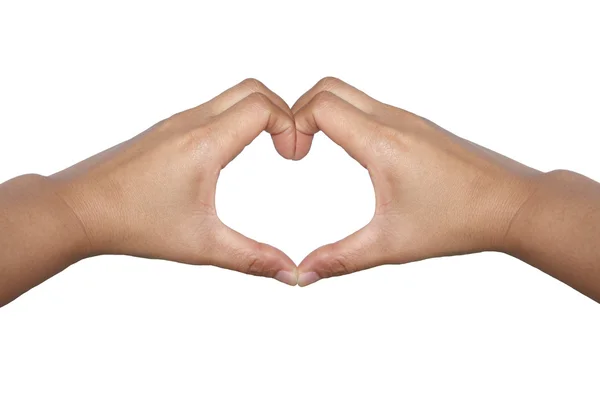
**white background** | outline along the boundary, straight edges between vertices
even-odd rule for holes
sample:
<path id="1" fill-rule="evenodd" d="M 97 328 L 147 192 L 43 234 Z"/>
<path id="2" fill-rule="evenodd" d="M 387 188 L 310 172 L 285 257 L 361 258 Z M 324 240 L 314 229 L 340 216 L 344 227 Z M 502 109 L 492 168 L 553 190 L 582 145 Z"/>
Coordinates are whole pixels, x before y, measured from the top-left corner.
<path id="1" fill-rule="evenodd" d="M 600 305 L 518 260 L 499 254 L 489 253 L 383 267 L 321 282 L 303 289 L 215 268 L 112 256 L 85 259 L 0 310 L 0 399 L 142 399 L 166 398 L 349 399 L 596 399 L 600 398 Z M 336 75 L 381 100 L 423 115 L 459 135 L 542 170 L 569 168 L 600 181 L 598 156 L 600 71 L 598 56 L 600 24 L 594 1 L 394 2 L 256 1 L 174 2 L 127 2 L 1 1 L 0 12 L 0 182 L 27 172 L 50 174 L 128 138 L 169 115 L 204 102 L 246 77 L 257 77 L 291 104 L 323 76 Z M 296 163 L 279 158 L 265 133 L 222 173 L 217 196 L 218 212 L 224 221 L 247 235 L 279 247 L 298 262 L 315 247 L 342 238 L 369 221 L 375 204 L 367 172 L 320 133 L 308 158 Z"/>

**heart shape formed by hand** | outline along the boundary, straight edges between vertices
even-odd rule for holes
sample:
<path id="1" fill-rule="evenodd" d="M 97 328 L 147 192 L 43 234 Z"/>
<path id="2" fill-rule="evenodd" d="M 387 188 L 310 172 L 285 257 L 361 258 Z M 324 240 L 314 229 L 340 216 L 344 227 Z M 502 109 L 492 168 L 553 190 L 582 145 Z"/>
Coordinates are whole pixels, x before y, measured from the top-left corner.
<path id="1" fill-rule="evenodd" d="M 298 285 L 305 286 L 324 278 L 342 275 L 384 264 L 403 263 L 434 257 L 490 250 L 503 251 L 510 222 L 525 199 L 531 194 L 531 184 L 525 178 L 537 172 L 455 136 L 429 121 L 403 110 L 381 103 L 337 78 L 324 78 L 298 99 L 291 109 L 277 96 L 273 102 L 293 119 L 294 129 L 273 133 L 273 141 L 278 152 L 286 158 L 300 160 L 309 152 L 314 134 L 322 131 L 369 171 L 376 195 L 376 211 L 371 221 L 363 228 L 338 242 L 320 247 L 305 257 L 296 270 Z M 274 277 L 288 283 L 295 283 L 291 271 L 280 271 Z M 257 91 L 270 91 L 259 82 L 251 81 Z M 495 182 L 503 182 L 503 189 L 496 191 L 487 189 L 497 186 Z"/>
<path id="2" fill-rule="evenodd" d="M 9 224 L 17 234 L 5 248 L 25 238 L 40 238 L 41 250 L 26 255 L 22 247 L 4 257 L 11 278 L 29 270 L 24 279 L 8 280 L 10 287 L 0 294 L 0 305 L 78 260 L 99 254 L 122 254 L 202 265 L 214 265 L 247 273 L 275 278 L 287 284 L 305 286 L 324 278 L 346 274 L 383 264 L 400 264 L 427 258 L 492 250 L 504 252 L 541 265 L 554 265 L 545 272 L 575 277 L 594 256 L 591 252 L 569 274 L 556 265 L 567 263 L 560 251 L 548 252 L 548 243 L 557 243 L 556 238 L 547 238 L 523 251 L 523 237 L 531 237 L 531 221 L 542 227 L 531 200 L 541 187 L 550 192 L 552 184 L 561 187 L 547 196 L 556 202 L 564 201 L 565 188 L 576 179 L 570 174 L 544 174 L 456 136 L 421 117 L 380 102 L 336 78 L 325 78 L 298 99 L 292 108 L 259 81 L 248 79 L 204 104 L 167 118 L 134 138 L 49 177 L 25 176 L 6 183 L 1 194 L 9 206 L 19 203 Z M 366 226 L 338 242 L 320 247 L 309 254 L 298 266 L 280 250 L 246 237 L 228 227 L 218 218 L 215 207 L 216 184 L 221 170 L 264 130 L 271 134 L 276 150 L 286 159 L 300 160 L 309 152 L 314 134 L 321 131 L 369 171 L 376 198 L 375 214 Z M 591 208 L 589 200 L 595 197 L 588 181 L 571 190 L 576 195 L 564 202 Z M 587 279 L 568 278 L 564 281 L 593 294 Z M 42 236 L 30 221 L 38 221 L 57 237 Z M 580 229 L 562 223 L 571 233 Z M 36 268 L 46 260 L 48 267 Z M 583 228 L 575 237 L 585 236 Z M 62 243 L 68 236 L 69 246 Z"/>
<path id="3" fill-rule="evenodd" d="M 121 254 L 164 259 L 198 265 L 214 265 L 251 274 L 272 277 L 291 285 L 305 286 L 324 278 L 346 274 L 383 264 L 408 262 L 438 256 L 502 248 L 510 222 L 532 186 L 527 179 L 532 170 L 455 136 L 426 120 L 403 110 L 382 103 L 336 78 L 325 78 L 298 99 L 291 108 L 276 94 L 255 79 L 245 80 L 206 103 L 168 118 L 132 139 L 53 176 L 58 185 L 56 190 L 81 221 L 92 254 Z M 314 134 L 321 131 L 369 171 L 376 197 L 376 212 L 368 225 L 338 242 L 323 246 L 309 254 L 298 266 L 280 250 L 245 237 L 222 223 L 215 211 L 215 190 L 220 171 L 263 131 L 270 132 L 277 152 L 287 159 L 300 160 L 309 152 Z"/>

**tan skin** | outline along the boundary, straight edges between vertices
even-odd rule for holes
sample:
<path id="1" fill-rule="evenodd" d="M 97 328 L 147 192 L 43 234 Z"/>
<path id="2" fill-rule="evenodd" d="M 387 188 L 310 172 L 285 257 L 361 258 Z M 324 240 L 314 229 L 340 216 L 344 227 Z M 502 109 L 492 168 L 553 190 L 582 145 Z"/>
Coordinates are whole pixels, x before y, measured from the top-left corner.
<path id="1" fill-rule="evenodd" d="M 377 101 L 336 78 L 325 78 L 300 98 L 292 108 L 257 80 L 246 80 L 207 103 L 171 117 L 130 140 L 52 176 L 26 175 L 0 185 L 0 300 L 1 306 L 80 259 L 100 254 L 123 254 L 195 264 L 206 264 L 274 278 L 291 285 L 305 286 L 321 279 L 346 274 L 384 264 L 399 264 L 435 257 L 496 250 L 517 257 L 564 282 L 600 302 L 600 249 L 594 245 L 600 238 L 600 184 L 575 173 L 566 171 L 540 172 L 449 133 L 426 119 Z M 326 245 L 309 254 L 297 267 L 282 251 L 251 240 L 225 226 L 216 216 L 214 198 L 218 173 L 262 131 L 271 133 L 277 150 L 284 158 L 300 160 L 308 153 L 314 133 L 322 131 L 369 171 L 376 193 L 376 212 L 370 224 L 337 243 Z"/>
<path id="2" fill-rule="evenodd" d="M 168 118 L 134 138 L 49 177 L 26 175 L 0 185 L 0 305 L 5 304 L 78 260 L 101 254 L 121 254 L 201 265 L 214 265 L 246 273 L 271 277 L 292 285 L 297 283 L 296 267 L 292 260 L 279 250 L 247 238 L 224 225 L 215 213 L 215 190 L 220 171 L 264 130 L 272 134 L 276 149 L 286 158 L 293 158 L 296 144 L 296 131 L 291 111 L 284 101 L 256 80 L 250 78 L 206 103 Z"/>

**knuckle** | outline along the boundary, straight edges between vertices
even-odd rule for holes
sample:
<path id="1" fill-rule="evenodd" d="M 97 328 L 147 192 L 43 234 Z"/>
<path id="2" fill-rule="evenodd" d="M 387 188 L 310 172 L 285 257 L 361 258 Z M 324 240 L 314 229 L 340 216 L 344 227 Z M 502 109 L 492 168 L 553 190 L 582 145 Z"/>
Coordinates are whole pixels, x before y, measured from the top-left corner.
<path id="1" fill-rule="evenodd" d="M 551 179 L 555 179 L 558 181 L 569 181 L 573 180 L 576 176 L 571 171 L 563 169 L 557 169 L 551 171 L 546 174 L 547 177 Z"/>
<path id="2" fill-rule="evenodd" d="M 215 125 L 214 121 L 210 121 L 205 124 L 201 126 L 195 128 L 189 131 L 189 136 L 191 140 L 197 143 L 198 142 L 210 141 L 215 135 Z"/>
<path id="3" fill-rule="evenodd" d="M 395 129 L 389 126 L 375 122 L 373 122 L 371 129 L 373 134 L 370 137 L 371 146 L 378 154 L 383 156 L 388 155 L 393 157 L 397 157 L 399 152 L 404 153 L 407 149 L 408 144 L 403 134 Z"/>
<path id="4" fill-rule="evenodd" d="M 373 133 L 377 135 L 386 140 L 394 140 L 398 136 L 398 132 L 392 127 L 376 120 L 371 120 L 371 129 Z"/>
<path id="5" fill-rule="evenodd" d="M 190 156 L 195 163 L 212 170 L 213 164 L 217 163 L 217 158 L 214 150 L 216 145 L 218 145 L 219 135 L 215 134 L 215 128 L 213 123 L 209 123 L 191 130 L 182 138 L 182 150 L 185 155 Z M 197 160 L 203 160 L 198 163 Z"/>
<path id="6" fill-rule="evenodd" d="M 248 97 L 249 100 L 252 105 L 263 108 L 268 108 L 269 101 L 268 97 L 264 94 L 259 92 L 252 92 Z"/>
<path id="7" fill-rule="evenodd" d="M 256 255 L 250 255 L 247 262 L 244 272 L 251 275 L 262 275 L 263 268 L 262 267 L 263 263 L 260 258 Z"/>
<path id="8" fill-rule="evenodd" d="M 264 113 L 269 113 L 272 109 L 270 101 L 267 96 L 262 93 L 258 92 L 254 92 L 248 96 L 247 100 L 250 107 L 252 107 L 258 111 Z"/>
<path id="9" fill-rule="evenodd" d="M 264 84 L 257 79 L 253 78 L 247 78 L 242 81 L 240 85 L 248 89 L 253 92 L 264 90 L 265 86 Z"/>
<path id="10" fill-rule="evenodd" d="M 326 108 L 330 107 L 335 100 L 335 96 L 332 92 L 328 91 L 321 91 L 314 96 L 315 107 L 318 108 Z"/>
<path id="11" fill-rule="evenodd" d="M 180 117 L 180 113 L 171 116 L 157 123 L 154 127 L 156 127 L 158 130 L 163 131 L 169 132 L 175 130 L 176 125 L 177 127 L 177 122 Z"/>
<path id="12" fill-rule="evenodd" d="M 327 276 L 337 276 L 349 274 L 356 271 L 356 269 L 352 260 L 354 253 L 349 253 L 341 250 L 338 243 L 334 243 L 324 248 L 320 258 Z"/>
<path id="13" fill-rule="evenodd" d="M 328 265 L 329 273 L 333 276 L 339 276 L 349 274 L 355 271 L 348 259 L 342 255 L 337 255 L 330 258 Z"/>
<path id="14" fill-rule="evenodd" d="M 262 263 L 260 255 L 261 253 L 261 248 L 260 243 L 255 242 L 250 248 L 240 249 L 237 255 L 242 262 L 240 262 L 240 271 L 252 275 L 259 275 L 259 271 L 261 270 Z"/>
<path id="15" fill-rule="evenodd" d="M 388 139 L 393 145 L 394 149 L 398 152 L 405 153 L 409 151 L 416 146 L 418 142 L 418 138 L 414 135 L 408 132 L 401 130 L 392 130 L 386 133 Z"/>
<path id="16" fill-rule="evenodd" d="M 369 131 L 369 138 L 372 142 L 376 143 L 389 142 L 389 139 L 394 135 L 391 129 L 378 121 L 370 119 L 366 124 L 365 128 Z"/>
<path id="17" fill-rule="evenodd" d="M 327 76 L 329 77 L 322 78 L 317 84 L 317 88 L 321 91 L 328 91 L 336 87 L 340 86 L 343 82 L 339 79 L 335 77 Z"/>
<path id="18" fill-rule="evenodd" d="M 252 275 L 274 277 L 277 271 L 276 264 L 270 261 L 271 257 L 268 250 L 264 244 L 257 242 L 251 251 L 245 255 L 246 262 L 242 272 Z"/>

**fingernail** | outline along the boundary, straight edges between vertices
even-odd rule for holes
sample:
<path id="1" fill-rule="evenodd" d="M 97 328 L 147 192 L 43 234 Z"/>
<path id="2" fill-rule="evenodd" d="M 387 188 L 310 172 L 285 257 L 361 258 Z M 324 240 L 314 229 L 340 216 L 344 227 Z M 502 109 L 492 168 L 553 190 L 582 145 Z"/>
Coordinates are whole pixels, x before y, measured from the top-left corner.
<path id="1" fill-rule="evenodd" d="M 301 286 L 306 286 L 316 282 L 321 279 L 319 275 L 315 272 L 314 271 L 310 271 L 305 273 L 300 273 L 299 277 L 298 278 L 298 285 Z"/>
<path id="2" fill-rule="evenodd" d="M 293 272 L 282 270 L 278 272 L 277 273 L 274 278 L 279 281 L 286 284 L 293 286 L 297 285 L 297 277 L 295 271 Z"/>

